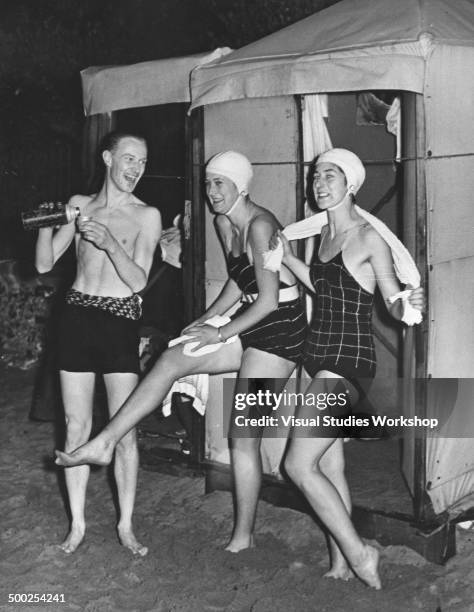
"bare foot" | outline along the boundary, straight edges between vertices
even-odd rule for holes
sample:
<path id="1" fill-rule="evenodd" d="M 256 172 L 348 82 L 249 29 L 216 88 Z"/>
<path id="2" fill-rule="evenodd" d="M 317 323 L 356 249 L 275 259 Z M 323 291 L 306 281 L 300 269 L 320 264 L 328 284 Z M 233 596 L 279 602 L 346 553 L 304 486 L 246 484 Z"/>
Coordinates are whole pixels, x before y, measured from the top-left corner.
<path id="1" fill-rule="evenodd" d="M 136 539 L 131 529 L 127 529 L 118 527 L 117 530 L 119 539 L 121 544 L 130 550 L 134 555 L 145 556 L 148 552 L 148 548 L 139 543 Z"/>
<path id="2" fill-rule="evenodd" d="M 68 535 L 62 544 L 59 545 L 59 547 L 64 553 L 70 554 L 74 553 L 79 546 L 82 542 L 84 538 L 85 531 L 85 527 L 72 527 Z"/>
<path id="3" fill-rule="evenodd" d="M 247 537 L 237 537 L 233 536 L 230 542 L 225 548 L 226 551 L 233 553 L 237 553 L 243 550 L 250 548 L 254 548 L 255 546 L 254 540 L 253 536 Z"/>
<path id="4" fill-rule="evenodd" d="M 85 464 L 107 465 L 111 462 L 113 453 L 113 446 L 104 443 L 96 438 L 90 441 L 69 453 L 55 450 L 56 457 L 55 464 L 66 467 L 70 467 Z"/>
<path id="5" fill-rule="evenodd" d="M 377 549 L 369 545 L 366 544 L 362 560 L 358 563 L 353 565 L 353 570 L 359 578 L 369 586 L 377 590 L 382 589 L 380 578 L 378 573 L 379 553 Z"/>
<path id="6" fill-rule="evenodd" d="M 349 566 L 345 565 L 346 566 L 334 566 L 327 572 L 322 576 L 326 578 L 341 579 L 347 581 L 354 578 L 354 574 Z"/>

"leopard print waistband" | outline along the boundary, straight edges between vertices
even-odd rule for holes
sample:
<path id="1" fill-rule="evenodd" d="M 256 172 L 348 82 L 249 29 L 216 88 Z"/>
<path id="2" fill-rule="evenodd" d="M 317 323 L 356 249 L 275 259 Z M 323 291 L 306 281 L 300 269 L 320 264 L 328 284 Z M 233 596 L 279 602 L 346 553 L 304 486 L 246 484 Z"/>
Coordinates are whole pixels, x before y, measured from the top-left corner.
<path id="1" fill-rule="evenodd" d="M 142 312 L 142 299 L 137 293 L 127 297 L 116 297 L 100 296 L 85 294 L 74 289 L 70 289 L 66 295 L 65 301 L 69 304 L 85 307 L 92 307 L 100 309 L 116 316 L 122 317 L 134 320 L 140 319 Z"/>

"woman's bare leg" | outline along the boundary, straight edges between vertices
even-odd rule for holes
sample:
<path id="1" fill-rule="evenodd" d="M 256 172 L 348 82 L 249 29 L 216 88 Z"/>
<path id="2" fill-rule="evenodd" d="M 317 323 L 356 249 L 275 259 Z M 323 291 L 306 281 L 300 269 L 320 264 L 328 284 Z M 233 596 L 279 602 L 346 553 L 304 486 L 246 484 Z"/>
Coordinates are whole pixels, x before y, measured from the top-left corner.
<path id="1" fill-rule="evenodd" d="M 311 505 L 326 526 L 345 557 L 356 574 L 371 587 L 380 589 L 381 585 L 378 573 L 378 551 L 374 548 L 364 544 L 353 526 L 348 508 L 344 500 L 346 485 L 341 488 L 341 475 L 337 481 L 341 492 L 327 476 L 339 470 L 335 463 L 338 459 L 336 452 L 330 450 L 336 441 L 337 437 L 314 437 L 317 433 L 309 429 L 305 431 L 301 430 L 292 439 L 285 465 L 288 474 L 305 495 Z M 298 411 L 298 417 L 314 417 L 314 406 L 303 406 Z M 306 392 L 316 394 L 321 391 L 321 380 L 314 380 Z M 336 563 L 341 562 L 336 550 Z M 325 469 L 322 467 L 324 458 Z"/>
<path id="2" fill-rule="evenodd" d="M 350 493 L 345 473 L 344 442 L 340 436 L 328 449 L 321 459 L 320 468 L 337 490 L 343 501 L 349 515 L 351 514 L 352 506 Z M 330 570 L 324 574 L 324 577 L 348 580 L 355 576 L 337 543 L 329 532 L 328 537 L 331 565 Z M 351 405 L 356 405 L 359 399 L 359 393 L 353 385 L 330 371 L 322 370 L 316 376 L 318 391 L 323 379 L 326 392 L 338 392 L 342 389 L 349 394 Z"/>
<path id="3" fill-rule="evenodd" d="M 232 537 L 225 549 L 231 552 L 238 552 L 254 545 L 253 536 L 256 512 L 262 477 L 262 468 L 260 451 L 261 439 L 263 428 L 256 428 L 245 430 L 240 429 L 238 437 L 233 437 L 231 441 L 231 457 L 235 491 L 235 522 Z M 295 365 L 291 362 L 277 356 L 250 347 L 244 353 L 238 379 L 256 378 L 267 379 L 272 391 L 278 393 L 282 390 Z M 236 384 L 236 392 L 241 392 L 239 379 Z"/>
<path id="4" fill-rule="evenodd" d="M 352 507 L 350 493 L 344 471 L 345 465 L 344 459 L 343 442 L 342 438 L 337 438 L 322 457 L 320 463 L 321 470 L 324 474 L 337 490 L 350 516 Z M 348 564 L 346 559 L 334 538 L 329 533 L 328 537 L 330 552 L 331 568 L 323 575 L 326 577 L 347 580 L 351 579 L 354 575 Z"/>
<path id="5" fill-rule="evenodd" d="M 152 369 L 136 388 L 127 400 L 99 435 L 71 453 L 64 453 L 56 451 L 58 465 L 69 466 L 85 464 L 93 464 L 106 465 L 110 463 L 116 443 L 141 420 L 163 402 L 174 382 L 183 376 L 192 374 L 205 373 L 213 374 L 239 370 L 241 361 L 242 351 L 240 340 L 223 346 L 216 352 L 200 356 L 188 356 L 183 354 L 183 345 L 177 345 L 166 350 L 160 357 Z"/>

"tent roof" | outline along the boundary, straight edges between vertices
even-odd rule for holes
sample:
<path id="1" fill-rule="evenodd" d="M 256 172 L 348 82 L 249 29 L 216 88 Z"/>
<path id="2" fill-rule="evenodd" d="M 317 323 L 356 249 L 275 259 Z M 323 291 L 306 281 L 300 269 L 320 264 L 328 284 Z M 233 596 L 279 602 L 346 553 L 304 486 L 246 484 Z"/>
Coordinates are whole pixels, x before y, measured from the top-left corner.
<path id="1" fill-rule="evenodd" d="M 84 110 L 86 115 L 109 112 L 121 109 L 179 102 L 190 102 L 189 81 L 191 71 L 197 66 L 221 57 L 232 50 L 224 46 L 209 53 L 144 62 L 125 66 L 90 67 L 81 71 Z"/>
<path id="2" fill-rule="evenodd" d="M 474 46 L 474 0 L 347 0 L 343 0 L 322 11 L 233 52 L 224 58 L 196 70 L 192 76 L 192 106 L 248 97 L 261 97 L 286 94 L 373 89 L 402 89 L 423 92 L 425 62 L 435 44 L 462 45 Z"/>

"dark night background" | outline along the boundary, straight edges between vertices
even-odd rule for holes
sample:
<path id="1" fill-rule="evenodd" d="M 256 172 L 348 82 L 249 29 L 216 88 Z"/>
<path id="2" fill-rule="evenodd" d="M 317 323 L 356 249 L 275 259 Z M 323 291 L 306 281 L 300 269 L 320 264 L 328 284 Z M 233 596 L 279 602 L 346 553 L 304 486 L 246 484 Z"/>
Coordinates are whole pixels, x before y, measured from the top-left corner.
<path id="1" fill-rule="evenodd" d="M 32 236 L 22 231 L 19 221 L 19 211 L 38 205 L 43 200 L 67 200 L 72 193 L 84 191 L 81 170 L 81 154 L 83 121 L 80 70 L 91 65 L 125 64 L 207 51 L 219 46 L 240 47 L 335 3 L 329 0 L 1 0 L 0 49 L 0 213 L 0 259 L 21 258 L 31 245 Z"/>

